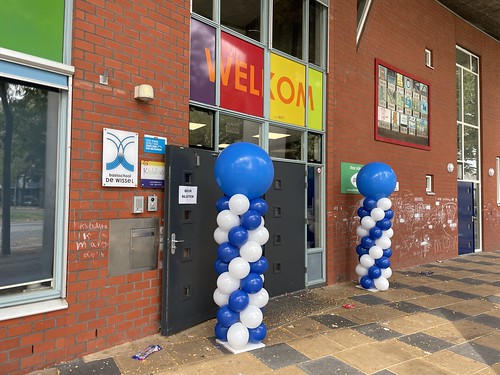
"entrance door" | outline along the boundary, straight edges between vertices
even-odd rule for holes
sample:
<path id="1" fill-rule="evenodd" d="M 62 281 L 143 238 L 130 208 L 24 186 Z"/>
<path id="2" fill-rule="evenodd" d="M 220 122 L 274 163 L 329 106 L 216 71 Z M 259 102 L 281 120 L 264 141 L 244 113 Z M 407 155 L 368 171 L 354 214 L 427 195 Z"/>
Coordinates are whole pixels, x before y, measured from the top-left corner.
<path id="1" fill-rule="evenodd" d="M 305 289 L 305 165 L 273 161 L 275 175 L 272 186 L 264 196 L 269 206 L 265 219 L 265 225 L 269 232 L 270 236 L 265 246 L 264 254 L 270 266 L 265 274 L 265 288 L 271 296 L 276 296 Z"/>
<path id="2" fill-rule="evenodd" d="M 162 290 L 162 310 L 161 331 L 162 335 L 170 335 L 215 317 L 217 306 L 213 301 L 213 292 L 216 287 L 217 275 L 213 267 L 217 254 L 217 245 L 213 238 L 213 232 L 217 226 L 216 219 L 217 215 L 216 200 L 223 195 L 216 183 L 213 173 L 217 154 L 210 151 L 169 146 L 166 151 L 165 212 L 165 219 Z"/>
<path id="3" fill-rule="evenodd" d="M 473 183 L 471 182 L 458 181 L 458 252 L 460 255 L 474 252 L 475 245 L 474 240 L 474 224 L 473 220 L 474 214 L 474 208 Z"/>

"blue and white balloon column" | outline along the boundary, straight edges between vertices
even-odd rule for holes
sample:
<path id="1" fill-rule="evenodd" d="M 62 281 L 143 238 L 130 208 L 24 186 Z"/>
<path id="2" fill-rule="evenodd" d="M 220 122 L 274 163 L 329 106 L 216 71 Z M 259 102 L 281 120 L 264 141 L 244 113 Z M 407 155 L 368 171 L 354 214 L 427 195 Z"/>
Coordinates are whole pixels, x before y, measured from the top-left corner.
<path id="1" fill-rule="evenodd" d="M 392 256 L 391 239 L 394 233 L 392 227 L 392 219 L 394 214 L 391 209 L 392 203 L 388 197 L 392 194 L 396 186 L 396 176 L 393 170 L 386 164 L 379 162 L 373 162 L 362 167 L 358 173 L 356 180 L 357 187 L 360 193 L 365 197 L 357 212 L 360 219 L 360 224 L 356 231 L 361 240 L 356 249 L 359 258 L 359 262 L 355 270 L 361 286 L 366 289 L 373 289 L 384 291 L 389 288 L 389 279 L 392 275 L 389 258 Z"/>
<path id="2" fill-rule="evenodd" d="M 269 233 L 264 224 L 264 217 L 268 208 L 267 203 L 261 197 L 271 186 L 274 176 L 274 167 L 268 154 L 257 145 L 240 141 L 229 146 L 222 151 L 216 160 L 214 174 L 218 185 L 224 194 L 216 203 L 218 212 L 217 221 L 218 226 L 214 232 L 214 239 L 219 245 L 217 251 L 218 256 L 214 266 L 218 274 L 217 287 L 213 295 L 215 303 L 219 306 L 215 328 L 215 334 L 219 342 L 227 343 L 232 352 L 249 350 L 259 345 L 264 346 L 261 342 L 268 332 L 263 322 L 263 308 L 269 300 L 268 292 L 263 288 L 264 274 L 268 267 L 268 262 L 262 255 L 263 251 L 262 246 L 269 240 Z"/>

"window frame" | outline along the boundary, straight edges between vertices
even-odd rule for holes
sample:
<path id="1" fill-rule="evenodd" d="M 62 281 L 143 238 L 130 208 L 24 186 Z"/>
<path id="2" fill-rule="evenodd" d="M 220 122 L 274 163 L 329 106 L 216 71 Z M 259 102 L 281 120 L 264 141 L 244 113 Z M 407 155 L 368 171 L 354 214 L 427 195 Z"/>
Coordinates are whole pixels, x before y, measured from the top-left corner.
<path id="1" fill-rule="evenodd" d="M 67 251 L 68 237 L 68 216 L 70 164 L 71 122 L 72 79 L 75 70 L 73 66 L 60 63 L 18 52 L 0 48 L 0 77 L 14 79 L 28 85 L 33 84 L 59 89 L 59 94 L 57 160 L 54 170 L 56 182 L 55 204 L 54 213 L 55 217 L 54 228 L 54 253 L 53 274 L 51 288 L 32 292 L 28 294 L 17 293 L 0 298 L 0 321 L 30 315 L 67 308 L 68 304 L 64 299 L 66 295 Z"/>

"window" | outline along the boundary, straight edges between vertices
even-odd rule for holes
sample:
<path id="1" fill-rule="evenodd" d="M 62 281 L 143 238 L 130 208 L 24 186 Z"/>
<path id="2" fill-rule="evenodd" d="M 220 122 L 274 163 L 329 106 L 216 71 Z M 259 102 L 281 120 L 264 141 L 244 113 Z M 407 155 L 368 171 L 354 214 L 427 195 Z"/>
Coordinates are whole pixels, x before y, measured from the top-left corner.
<path id="1" fill-rule="evenodd" d="M 431 50 L 426 48 L 425 51 L 425 65 L 430 68 L 433 68 L 433 59 L 432 52 Z"/>
<path id="2" fill-rule="evenodd" d="M 25 304 L 59 299 L 64 296 L 64 258 L 66 235 L 66 206 L 65 187 L 67 183 L 67 126 L 69 75 L 73 73 L 73 68 L 57 63 L 44 69 L 30 68 L 27 60 L 22 66 L 9 61 L 9 56 L 1 55 L 0 60 L 0 167 L 2 172 L 0 177 L 1 235 L 0 244 L 0 320 L 21 316 L 26 313 L 3 308 Z M 32 313 L 37 309 L 21 309 Z M 46 305 L 45 311 L 52 309 Z"/>
<path id="3" fill-rule="evenodd" d="M 212 150 L 214 146 L 213 134 L 214 122 L 214 115 L 213 111 L 202 109 L 195 107 L 190 107 L 189 128 L 189 146 L 194 147 L 208 149 Z"/>
<path id="4" fill-rule="evenodd" d="M 500 157 L 497 157 L 496 160 L 496 181 L 497 199 L 497 205 L 500 205 Z"/>
<path id="5" fill-rule="evenodd" d="M 262 28 L 261 21 L 261 15 L 262 13 L 260 0 L 221 0 L 221 24 L 237 32 L 257 41 L 261 41 L 261 32 Z"/>
<path id="6" fill-rule="evenodd" d="M 358 44 L 361 37 L 367 16 L 372 2 L 372 0 L 357 0 L 357 30 L 356 43 Z"/>
<path id="7" fill-rule="evenodd" d="M 272 157 L 296 160 L 301 160 L 302 150 L 302 136 L 303 132 L 286 128 L 269 125 L 269 155 Z"/>
<path id="8" fill-rule="evenodd" d="M 213 0 L 191 0 L 191 11 L 209 19 L 213 19 Z"/>
<path id="9" fill-rule="evenodd" d="M 273 48 L 279 50 L 297 58 L 302 59 L 303 27 L 303 0 L 274 0 L 273 5 L 273 12 L 272 35 L 273 40 L 272 44 Z"/>
<path id="10" fill-rule="evenodd" d="M 308 135 L 308 152 L 307 161 L 311 163 L 321 163 L 322 161 L 322 138 L 321 134 L 309 132 Z"/>
<path id="11" fill-rule="evenodd" d="M 327 24 L 327 8 L 315 0 L 309 0 L 309 62 L 322 67 L 326 67 L 326 46 Z"/>
<path id="12" fill-rule="evenodd" d="M 219 149 L 222 149 L 233 143 L 241 141 L 252 143 L 259 145 L 260 131 L 260 123 L 235 117 L 221 114 L 219 120 Z"/>

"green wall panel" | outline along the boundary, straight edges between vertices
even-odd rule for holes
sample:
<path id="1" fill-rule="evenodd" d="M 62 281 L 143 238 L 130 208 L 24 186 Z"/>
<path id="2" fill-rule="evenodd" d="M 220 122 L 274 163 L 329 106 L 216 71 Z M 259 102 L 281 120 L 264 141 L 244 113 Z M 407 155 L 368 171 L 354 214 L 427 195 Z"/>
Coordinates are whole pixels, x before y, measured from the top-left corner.
<path id="1" fill-rule="evenodd" d="M 9 49 L 37 56 L 62 63 L 63 51 L 64 11 L 64 0 L 1 0 L 0 13 L 0 47 Z"/>

